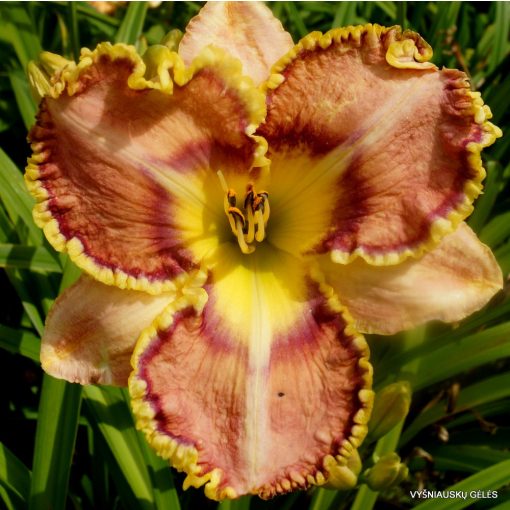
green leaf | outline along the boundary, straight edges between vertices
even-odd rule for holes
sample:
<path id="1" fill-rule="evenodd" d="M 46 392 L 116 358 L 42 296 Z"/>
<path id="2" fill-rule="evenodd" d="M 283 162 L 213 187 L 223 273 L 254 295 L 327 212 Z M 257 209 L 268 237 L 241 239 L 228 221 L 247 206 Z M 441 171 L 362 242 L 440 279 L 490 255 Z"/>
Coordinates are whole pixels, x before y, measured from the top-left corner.
<path id="1" fill-rule="evenodd" d="M 494 254 L 499 264 L 504 275 L 510 274 L 510 241 L 509 241 L 497 248 L 494 252 Z"/>
<path id="2" fill-rule="evenodd" d="M 321 488 L 316 488 L 313 493 L 312 500 L 310 505 L 309 510 L 324 510 L 329 508 L 333 502 L 337 494 L 336 491 L 329 490 Z"/>
<path id="3" fill-rule="evenodd" d="M 0 502 L 3 502 L 6 510 L 21 510 L 26 508 L 26 501 L 2 479 L 0 477 Z"/>
<path id="4" fill-rule="evenodd" d="M 407 29 L 408 27 L 407 14 L 407 2 L 405 1 L 399 1 L 396 6 L 397 10 L 397 22 L 402 28 L 403 29 Z"/>
<path id="5" fill-rule="evenodd" d="M 491 510 L 508 510 L 510 506 L 510 502 L 508 496 L 501 501 L 501 503 L 491 507 Z"/>
<path id="6" fill-rule="evenodd" d="M 504 122 L 504 117 L 507 111 L 507 107 L 508 97 L 510 93 L 510 75 L 504 74 L 504 70 L 498 67 L 494 72 L 495 76 L 491 78 L 487 76 L 487 88 L 482 93 L 486 103 L 490 105 L 493 115 L 492 122 L 499 126 L 501 122 Z M 505 144 L 508 144 L 506 136 L 497 140 L 493 153 L 495 158 L 504 161 L 499 152 L 501 147 L 505 147 Z M 510 53 L 502 63 L 500 67 L 508 67 L 510 64 Z M 496 74 L 499 70 L 501 74 L 501 77 Z"/>
<path id="7" fill-rule="evenodd" d="M 78 22 L 77 15 L 77 2 L 68 2 L 69 29 L 71 42 L 72 51 L 74 60 L 78 61 L 80 53 L 80 43 Z"/>
<path id="8" fill-rule="evenodd" d="M 479 472 L 448 488 L 447 490 L 456 491 L 464 491 L 468 492 L 468 498 L 464 499 L 431 499 L 414 507 L 415 510 L 459 510 L 472 505 L 479 498 L 473 497 L 469 497 L 471 491 L 479 491 L 496 490 L 507 484 L 510 479 L 510 460 L 505 460 Z"/>
<path id="9" fill-rule="evenodd" d="M 30 87 L 25 74 L 23 70 L 19 69 L 9 70 L 8 74 L 15 97 L 18 108 L 24 123 L 27 130 L 33 126 L 37 110 L 36 104 L 31 92 Z"/>
<path id="10" fill-rule="evenodd" d="M 300 38 L 308 34 L 309 31 L 306 26 L 303 20 L 300 12 L 296 6 L 293 2 L 286 1 L 284 4 L 285 9 L 289 18 Z"/>
<path id="11" fill-rule="evenodd" d="M 44 374 L 40 400 L 34 451 L 33 474 L 29 505 L 29 510 L 45 510 L 49 508 L 53 510 L 65 509 L 71 465 L 80 415 L 82 396 L 82 386 L 78 384 L 72 384 Z M 75 276 L 75 268 L 70 266 L 65 268 L 59 291 L 63 291 Z M 49 298 L 43 305 L 47 312 L 53 301 Z"/>
<path id="12" fill-rule="evenodd" d="M 510 211 L 508 211 L 493 217 L 487 225 L 483 229 L 480 234 L 480 240 L 485 243 L 494 248 L 496 247 L 510 237 Z"/>
<path id="13" fill-rule="evenodd" d="M 39 361 L 40 341 L 38 337 L 32 333 L 23 329 L 15 329 L 0 324 L 0 346 L 10 352 L 28 357 L 38 363 Z"/>
<path id="14" fill-rule="evenodd" d="M 449 32 L 454 29 L 457 24 L 457 20 L 459 13 L 461 2 L 457 1 L 453 1 L 451 2 L 437 2 L 435 5 L 437 9 L 437 13 L 434 17 L 434 22 L 430 28 L 427 39 L 434 51 L 434 60 L 442 59 L 442 50 L 447 44 Z"/>
<path id="15" fill-rule="evenodd" d="M 407 443 L 421 430 L 427 426 L 432 424 L 447 416 L 453 415 L 496 400 L 506 398 L 510 396 L 510 373 L 504 373 L 487 379 L 462 389 L 460 393 L 454 409 L 451 413 L 447 413 L 445 402 L 439 402 L 420 414 L 406 429 L 402 435 L 400 443 L 400 448 Z"/>
<path id="16" fill-rule="evenodd" d="M 45 248 L 41 246 L 37 247 L 9 244 L 0 244 L 0 267 L 8 267 L 22 269 L 29 269 L 33 271 L 44 271 L 61 273 L 62 269 L 57 258 Z"/>
<path id="17" fill-rule="evenodd" d="M 484 183 L 484 192 L 477 201 L 475 210 L 469 219 L 468 223 L 475 232 L 479 232 L 486 222 L 487 222 L 500 190 L 500 180 L 501 170 L 500 165 L 496 162 L 492 161 L 487 164 L 487 178 Z"/>
<path id="18" fill-rule="evenodd" d="M 129 3 L 129 5 L 120 27 L 115 37 L 115 42 L 130 44 L 136 44 L 142 31 L 148 7 L 148 3 L 146 2 L 134 1 Z"/>
<path id="19" fill-rule="evenodd" d="M 23 70 L 27 67 L 29 61 L 37 58 L 42 49 L 33 20 L 27 11 L 27 4 L 19 4 L 15 2 L 6 2 L 1 8 L 0 12 L 2 21 L 2 26 L 0 32 L 0 40 L 12 45 Z"/>
<path id="20" fill-rule="evenodd" d="M 434 449 L 426 449 L 430 453 L 434 460 L 434 470 L 444 471 L 478 472 L 493 465 L 495 463 L 510 459 L 510 453 L 506 451 L 500 451 L 495 449 L 482 446 L 464 445 L 454 445 L 442 445 Z"/>
<path id="21" fill-rule="evenodd" d="M 95 23 L 97 27 L 101 28 L 103 30 L 107 27 L 118 27 L 120 23 L 119 19 L 115 18 L 115 17 L 100 13 L 99 11 L 86 3 L 77 2 L 77 13 L 86 18 L 88 22 Z M 52 3 L 59 7 L 64 8 L 68 8 L 68 1 L 57 1 Z"/>
<path id="22" fill-rule="evenodd" d="M 45 374 L 43 379 L 36 434 L 33 464 L 33 473 L 29 504 L 29 510 L 64 510 L 66 506 L 67 493 L 70 471 L 80 412 L 82 389 L 81 385 L 68 383 Z"/>
<path id="23" fill-rule="evenodd" d="M 38 334 L 42 336 L 44 329 L 44 323 L 40 312 L 31 293 L 33 289 L 31 275 L 21 270 L 15 270 L 9 268 L 5 270 L 9 280 L 16 292 L 22 303 L 23 307 L 33 326 L 36 330 Z"/>
<path id="24" fill-rule="evenodd" d="M 154 494 L 155 508 L 163 510 L 181 510 L 179 499 L 173 480 L 173 474 L 168 462 L 156 455 L 155 451 L 150 447 L 145 439 L 141 434 L 137 434 L 140 447 L 145 459 L 145 463 L 148 467 Z M 237 506 L 232 508 L 232 510 L 241 510 L 249 508 L 249 502 L 247 507 Z M 242 501 L 238 499 L 236 503 Z"/>
<path id="25" fill-rule="evenodd" d="M 498 359 L 502 359 L 510 355 L 510 344 L 508 340 L 510 333 L 510 322 L 499 325 L 449 343 L 432 351 L 420 357 L 420 363 L 423 368 L 410 381 L 415 391 L 470 369 Z M 405 366 L 400 373 L 405 374 L 406 368 Z"/>
<path id="26" fill-rule="evenodd" d="M 251 498 L 250 496 L 245 496 L 235 500 L 225 500 L 219 503 L 216 510 L 249 510 L 250 506 Z"/>
<path id="27" fill-rule="evenodd" d="M 75 265 L 67 255 L 61 253 L 61 258 L 63 261 L 64 271 L 63 276 L 61 282 L 61 291 L 69 287 L 76 282 L 82 273 L 80 269 Z"/>
<path id="28" fill-rule="evenodd" d="M 9 243 L 18 240 L 17 235 L 15 231 L 11 221 L 8 217 L 3 207 L 0 206 L 0 243 Z"/>
<path id="29" fill-rule="evenodd" d="M 507 56 L 509 48 L 510 22 L 510 5 L 506 2 L 494 2 L 494 7 L 496 11 L 495 18 L 495 31 L 492 49 L 489 60 L 489 71 L 492 70 Z"/>
<path id="30" fill-rule="evenodd" d="M 494 42 L 496 28 L 494 23 L 489 26 L 487 26 L 479 40 L 477 46 L 477 51 L 481 60 L 487 56 L 491 52 Z M 484 76 L 484 73 L 481 74 Z"/>
<path id="31" fill-rule="evenodd" d="M 108 387 L 87 386 L 84 388 L 85 400 L 90 416 L 91 424 L 100 431 L 109 448 L 115 461 L 115 465 L 110 466 L 111 470 L 120 471 L 123 477 L 127 482 L 139 504 L 139 508 L 149 510 L 154 508 L 154 497 L 150 475 L 145 460 L 144 453 L 140 447 L 138 436 L 124 393 L 120 388 Z"/>
<path id="32" fill-rule="evenodd" d="M 382 11 L 392 20 L 396 20 L 397 14 L 397 8 L 394 1 L 377 1 L 373 3 Z"/>
<path id="33" fill-rule="evenodd" d="M 16 493 L 23 502 L 27 500 L 29 495 L 31 480 L 31 474 L 29 470 L 4 444 L 0 443 L 0 480 L 12 491 Z"/>
<path id="34" fill-rule="evenodd" d="M 4 151 L 0 147 L 0 197 L 17 232 L 20 240 L 27 241 L 36 246 L 42 244 L 42 232 L 35 224 L 32 217 L 32 210 L 34 202 L 25 186 L 22 174 Z"/>
<path id="35" fill-rule="evenodd" d="M 348 2 L 339 2 L 335 14 L 334 19 L 332 23 L 331 28 L 343 27 L 352 24 L 355 22 L 357 6 L 357 2 L 353 1 Z"/>
<path id="36" fill-rule="evenodd" d="M 375 375 L 377 379 L 377 386 L 396 380 L 403 377 L 400 373 L 401 368 L 405 373 L 409 371 L 408 367 L 416 360 L 425 359 L 432 354 L 448 345 L 452 346 L 456 345 L 464 339 L 467 339 L 468 344 L 475 350 L 480 327 L 487 328 L 491 323 L 505 319 L 510 312 L 510 300 L 506 300 L 497 307 L 485 309 L 475 314 L 458 328 L 454 329 L 449 329 L 444 332 L 429 337 L 423 344 L 412 347 L 396 353 L 383 360 L 376 368 Z M 443 362 L 451 366 L 456 366 L 451 360 L 443 360 Z M 476 354 L 471 361 L 476 362 Z M 485 335 L 479 340 L 484 341 Z M 491 333 L 483 333 L 487 336 Z M 499 340 L 493 339 L 495 343 Z M 455 351 L 455 347 L 450 348 Z"/>

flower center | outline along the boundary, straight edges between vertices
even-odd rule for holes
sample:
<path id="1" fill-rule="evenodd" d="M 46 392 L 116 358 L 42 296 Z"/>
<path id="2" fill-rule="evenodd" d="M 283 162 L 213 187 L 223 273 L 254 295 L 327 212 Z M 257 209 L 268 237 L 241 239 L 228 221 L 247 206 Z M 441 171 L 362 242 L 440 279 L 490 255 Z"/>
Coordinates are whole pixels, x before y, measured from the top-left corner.
<path id="1" fill-rule="evenodd" d="M 225 193 L 224 200 L 224 209 L 229 221 L 230 226 L 233 233 L 236 237 L 241 250 L 245 254 L 249 254 L 254 252 L 255 248 L 255 241 L 260 242 L 264 240 L 266 233 L 266 228 L 270 212 L 268 197 L 268 193 L 264 191 L 257 193 L 252 184 L 248 185 L 243 204 L 242 209 L 237 206 L 236 192 L 228 186 L 222 172 L 218 171 L 217 173 L 223 189 Z"/>

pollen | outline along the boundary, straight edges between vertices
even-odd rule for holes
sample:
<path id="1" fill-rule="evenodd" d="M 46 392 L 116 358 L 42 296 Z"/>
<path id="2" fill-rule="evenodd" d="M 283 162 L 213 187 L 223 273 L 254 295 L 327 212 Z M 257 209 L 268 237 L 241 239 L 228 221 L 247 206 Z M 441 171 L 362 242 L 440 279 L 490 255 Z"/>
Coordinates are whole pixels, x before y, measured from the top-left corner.
<path id="1" fill-rule="evenodd" d="M 228 219 L 232 232 L 237 239 L 239 245 L 241 250 L 244 254 L 249 254 L 255 252 L 255 242 L 262 242 L 265 238 L 267 225 L 270 213 L 269 201 L 267 192 L 263 191 L 257 193 L 253 185 L 249 184 L 242 205 L 242 209 L 238 206 L 237 197 L 235 190 L 229 188 L 222 172 L 218 170 L 217 174 L 224 192 L 224 209 Z"/>

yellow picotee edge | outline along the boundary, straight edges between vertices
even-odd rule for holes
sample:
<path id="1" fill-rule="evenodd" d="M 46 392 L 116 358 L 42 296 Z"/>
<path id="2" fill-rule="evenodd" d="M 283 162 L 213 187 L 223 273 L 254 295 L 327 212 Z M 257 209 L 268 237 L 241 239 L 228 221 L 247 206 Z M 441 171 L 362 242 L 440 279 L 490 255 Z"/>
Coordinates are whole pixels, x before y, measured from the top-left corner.
<path id="1" fill-rule="evenodd" d="M 146 397 L 147 385 L 145 381 L 139 378 L 140 358 L 160 331 L 167 329 L 172 325 L 175 313 L 192 305 L 199 315 L 207 302 L 207 293 L 202 289 L 188 289 L 188 294 L 170 304 L 150 327 L 143 331 L 136 345 L 131 361 L 133 371 L 129 379 L 129 389 L 137 428 L 144 432 L 148 441 L 161 457 L 168 460 L 176 469 L 188 473 L 184 483 L 184 488 L 205 486 L 204 490 L 207 497 L 214 500 L 231 499 L 240 497 L 232 487 L 219 488 L 223 479 L 223 472 L 218 467 L 200 476 L 199 453 L 196 448 L 180 444 L 159 430 L 155 419 L 155 411 Z M 326 284 L 322 275 L 317 268 L 311 268 L 311 278 L 318 283 L 320 291 L 325 297 L 331 310 L 340 314 L 346 323 L 345 334 L 352 338 L 352 345 L 359 354 L 358 366 L 364 386 L 358 391 L 358 398 L 361 405 L 353 417 L 353 425 L 350 436 L 343 441 L 337 455 L 326 455 L 323 460 L 323 469 L 304 477 L 296 473 L 275 481 L 275 485 L 259 488 L 258 495 L 264 499 L 282 493 L 312 485 L 325 485 L 338 489 L 352 487 L 359 472 L 359 459 L 357 449 L 367 434 L 367 426 L 373 405 L 374 395 L 372 389 L 372 368 L 369 362 L 369 349 L 364 337 L 354 329 L 353 320 L 346 308 L 341 305 L 332 288 Z"/>

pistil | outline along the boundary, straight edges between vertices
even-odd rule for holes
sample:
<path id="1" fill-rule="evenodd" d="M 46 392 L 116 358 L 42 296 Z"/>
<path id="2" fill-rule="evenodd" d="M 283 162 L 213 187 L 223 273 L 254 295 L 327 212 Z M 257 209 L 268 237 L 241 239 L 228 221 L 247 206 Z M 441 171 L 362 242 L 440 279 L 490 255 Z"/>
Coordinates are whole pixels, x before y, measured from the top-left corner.
<path id="1" fill-rule="evenodd" d="M 254 187 L 250 184 L 247 189 L 243 204 L 244 212 L 237 207 L 237 199 L 235 190 L 229 188 L 224 177 L 222 171 L 217 172 L 224 194 L 224 209 L 229 221 L 230 226 L 233 233 L 236 237 L 241 250 L 245 254 L 253 253 L 255 249 L 254 241 L 261 242 L 265 239 L 266 229 L 270 211 L 268 197 L 268 193 L 264 191 L 256 193 Z"/>

